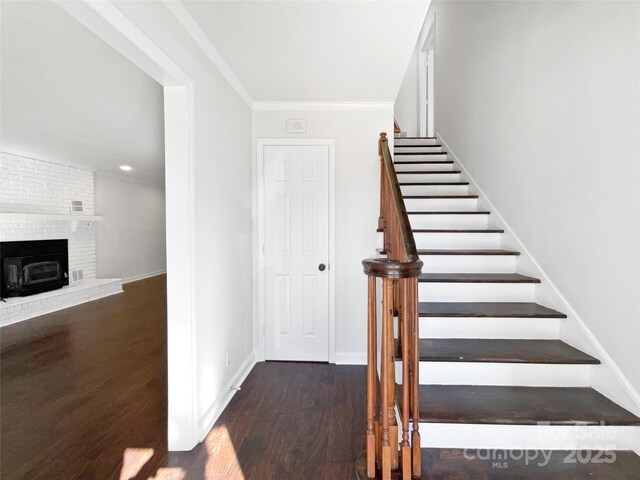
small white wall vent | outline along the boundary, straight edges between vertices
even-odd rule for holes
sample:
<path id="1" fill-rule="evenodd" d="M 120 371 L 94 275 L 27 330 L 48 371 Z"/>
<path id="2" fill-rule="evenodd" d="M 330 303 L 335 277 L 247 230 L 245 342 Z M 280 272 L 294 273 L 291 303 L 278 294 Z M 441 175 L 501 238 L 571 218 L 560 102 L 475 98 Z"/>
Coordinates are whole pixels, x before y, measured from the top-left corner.
<path id="1" fill-rule="evenodd" d="M 83 206 L 83 202 L 78 200 L 72 200 L 71 203 L 70 212 L 73 213 L 81 213 L 84 211 Z"/>
<path id="2" fill-rule="evenodd" d="M 72 280 L 73 282 L 77 282 L 83 280 L 84 278 L 84 274 L 82 269 L 72 270 Z"/>
<path id="3" fill-rule="evenodd" d="M 306 119 L 286 119 L 286 133 L 295 133 L 302 134 L 306 133 Z"/>

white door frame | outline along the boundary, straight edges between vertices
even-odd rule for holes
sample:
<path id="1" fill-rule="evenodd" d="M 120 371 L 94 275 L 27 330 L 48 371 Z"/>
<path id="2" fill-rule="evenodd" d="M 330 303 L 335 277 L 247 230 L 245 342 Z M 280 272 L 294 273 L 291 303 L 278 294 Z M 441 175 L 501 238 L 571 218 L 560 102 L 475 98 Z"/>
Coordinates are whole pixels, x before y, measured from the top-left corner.
<path id="1" fill-rule="evenodd" d="M 175 62 L 109 0 L 95 1 L 91 0 L 75 1 L 55 0 L 60 7 L 163 86 L 164 91 L 166 224 L 168 394 L 168 450 L 190 450 L 201 440 L 198 425 L 198 383 L 195 269 L 195 170 L 194 81 Z"/>
<path id="2" fill-rule="evenodd" d="M 265 318 L 265 273 L 264 269 L 265 257 L 264 253 L 265 231 L 264 221 L 265 217 L 265 191 L 263 170 L 264 162 L 264 147 L 269 146 L 327 146 L 329 150 L 329 254 L 328 263 L 329 287 L 328 351 L 329 363 L 335 363 L 335 140 L 330 138 L 306 138 L 302 139 L 280 138 L 258 138 L 257 143 L 255 170 L 255 199 L 254 231 L 255 247 L 254 276 L 257 280 L 255 285 L 253 298 L 254 304 L 254 346 L 256 353 L 257 361 L 264 361 L 266 356 Z"/>
<path id="3" fill-rule="evenodd" d="M 427 17 L 418 45 L 420 45 L 418 53 L 418 71 L 419 133 L 420 136 L 435 136 L 435 84 L 434 86 L 435 78 L 434 72 L 435 66 L 435 13 Z"/>

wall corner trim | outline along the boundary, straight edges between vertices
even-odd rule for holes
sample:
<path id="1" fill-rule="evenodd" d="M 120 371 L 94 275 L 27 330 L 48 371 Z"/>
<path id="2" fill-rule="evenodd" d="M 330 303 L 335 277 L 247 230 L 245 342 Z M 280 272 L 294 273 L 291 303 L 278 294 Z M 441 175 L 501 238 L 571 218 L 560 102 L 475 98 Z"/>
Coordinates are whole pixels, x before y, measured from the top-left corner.
<path id="1" fill-rule="evenodd" d="M 183 4 L 179 2 L 168 0 L 162 0 L 166 7 L 175 18 L 204 53 L 232 87 L 250 108 L 254 102 L 252 97 L 201 28 Z"/>

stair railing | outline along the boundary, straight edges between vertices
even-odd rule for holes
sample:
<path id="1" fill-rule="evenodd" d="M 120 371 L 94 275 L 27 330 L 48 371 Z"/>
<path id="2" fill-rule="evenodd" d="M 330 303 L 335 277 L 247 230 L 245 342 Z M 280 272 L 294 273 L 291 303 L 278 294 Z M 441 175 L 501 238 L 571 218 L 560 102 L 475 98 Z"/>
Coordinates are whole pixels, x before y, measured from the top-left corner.
<path id="1" fill-rule="evenodd" d="M 403 480 L 421 476 L 419 420 L 419 375 L 418 280 L 423 264 L 418 255 L 412 231 L 389 148 L 386 133 L 380 133 L 379 150 L 381 170 L 380 182 L 380 215 L 377 226 L 384 234 L 384 252 L 387 257 L 369 258 L 362 261 L 368 279 L 367 414 L 366 441 L 366 468 L 368 478 L 376 478 L 376 469 L 380 469 L 382 480 L 391 480 L 391 471 L 401 469 Z M 402 434 L 399 440 L 395 409 L 396 397 L 395 362 L 397 352 L 402 362 L 402 381 L 400 406 Z M 377 278 L 382 279 L 381 317 L 378 321 Z M 398 319 L 398 342 L 397 351 L 394 336 L 394 323 L 396 315 Z M 378 370 L 378 323 L 380 323 L 380 364 Z M 412 425 L 411 439 L 409 433 L 410 416 Z"/>

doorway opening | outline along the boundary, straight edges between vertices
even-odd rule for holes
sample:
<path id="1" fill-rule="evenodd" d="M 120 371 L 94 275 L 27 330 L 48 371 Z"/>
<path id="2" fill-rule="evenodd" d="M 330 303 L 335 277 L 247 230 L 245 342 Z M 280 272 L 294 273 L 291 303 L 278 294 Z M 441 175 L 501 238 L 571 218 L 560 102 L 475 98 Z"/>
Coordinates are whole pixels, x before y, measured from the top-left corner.
<path id="1" fill-rule="evenodd" d="M 435 136 L 435 14 L 427 18 L 427 33 L 424 40 L 419 50 L 419 101 L 420 108 L 419 117 L 419 132 L 421 136 L 427 136 L 431 137 Z"/>

